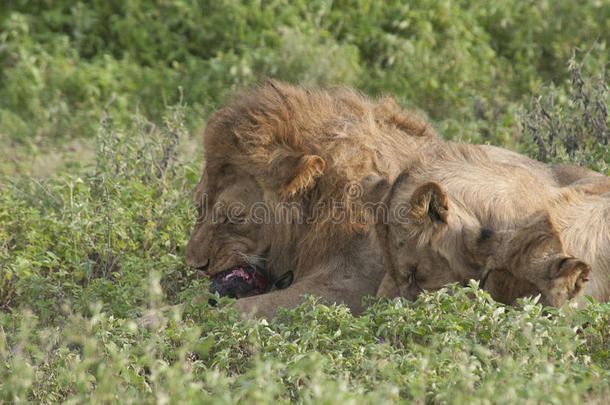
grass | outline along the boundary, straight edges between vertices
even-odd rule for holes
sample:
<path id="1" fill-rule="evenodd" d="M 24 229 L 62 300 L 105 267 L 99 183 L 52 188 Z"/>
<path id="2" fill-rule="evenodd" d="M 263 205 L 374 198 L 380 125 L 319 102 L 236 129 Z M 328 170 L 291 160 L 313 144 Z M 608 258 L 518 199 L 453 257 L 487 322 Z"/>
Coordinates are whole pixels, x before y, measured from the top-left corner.
<path id="1" fill-rule="evenodd" d="M 429 2 L 297 2 L 273 1 L 263 8 L 254 2 L 135 1 L 129 2 L 7 1 L 0 8 L 0 190 L 0 402 L 234 403 L 238 402 L 365 403 L 373 402 L 458 403 L 603 403 L 610 394 L 610 303 L 592 303 L 582 310 L 543 308 L 530 298 L 513 308 L 497 304 L 474 284 L 422 296 L 418 301 L 373 300 L 363 316 L 354 318 L 344 306 L 328 305 L 314 297 L 295 310 L 283 310 L 275 320 L 243 321 L 223 298 L 219 310 L 187 304 L 209 286 L 184 264 L 184 250 L 195 215 L 189 196 L 200 175 L 202 150 L 196 132 L 233 87 L 255 82 L 259 74 L 311 84 L 341 83 L 355 86 L 371 94 L 394 93 L 403 105 L 423 109 L 446 138 L 498 144 L 551 161 L 574 161 L 608 174 L 607 55 L 610 9 L 605 2 L 540 2 L 533 6 L 517 1 Z M 137 322 L 145 312 L 156 321 L 146 328 Z"/>

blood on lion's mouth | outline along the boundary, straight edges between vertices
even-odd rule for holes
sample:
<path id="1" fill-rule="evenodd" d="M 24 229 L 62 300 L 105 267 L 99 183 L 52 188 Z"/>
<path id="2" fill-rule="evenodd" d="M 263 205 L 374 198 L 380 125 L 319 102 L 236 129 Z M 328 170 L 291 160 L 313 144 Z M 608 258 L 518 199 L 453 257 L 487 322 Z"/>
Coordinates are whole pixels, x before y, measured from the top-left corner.
<path id="1" fill-rule="evenodd" d="M 267 276 L 262 272 L 260 268 L 250 264 L 241 264 L 216 274 L 211 277 L 210 293 L 214 294 L 217 293 L 221 297 L 227 296 L 231 298 L 239 298 L 259 294 L 266 292 L 269 284 Z M 209 299 L 210 305 L 215 305 L 216 301 L 213 299 Z"/>

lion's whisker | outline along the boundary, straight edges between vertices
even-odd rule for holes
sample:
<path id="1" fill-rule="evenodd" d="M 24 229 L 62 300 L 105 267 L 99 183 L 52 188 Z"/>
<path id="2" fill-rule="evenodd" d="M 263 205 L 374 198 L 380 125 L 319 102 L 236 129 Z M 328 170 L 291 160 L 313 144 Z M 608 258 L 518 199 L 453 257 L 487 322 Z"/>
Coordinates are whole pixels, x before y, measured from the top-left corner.
<path id="1" fill-rule="evenodd" d="M 258 255 L 253 254 L 249 254 L 239 251 L 235 251 L 236 254 L 243 258 L 246 262 L 247 263 L 253 265 L 260 265 L 269 260 L 265 257 Z"/>

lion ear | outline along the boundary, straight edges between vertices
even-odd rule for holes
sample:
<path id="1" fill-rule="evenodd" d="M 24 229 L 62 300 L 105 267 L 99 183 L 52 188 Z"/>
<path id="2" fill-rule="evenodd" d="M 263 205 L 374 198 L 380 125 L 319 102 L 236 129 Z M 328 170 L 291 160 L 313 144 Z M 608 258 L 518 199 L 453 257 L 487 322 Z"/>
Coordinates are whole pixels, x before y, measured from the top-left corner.
<path id="1" fill-rule="evenodd" d="M 429 182 L 417 188 L 413 193 L 410 200 L 411 208 L 411 217 L 418 222 L 423 223 L 429 222 L 432 224 L 447 224 L 448 214 L 449 211 L 447 195 L 441 186 L 435 182 Z"/>
<path id="2" fill-rule="evenodd" d="M 569 298 L 572 298 L 578 294 L 579 294 L 589 280 L 588 278 L 592 267 L 587 263 L 577 258 L 566 256 L 555 260 L 549 272 L 549 276 L 553 281 L 554 288 L 566 291 L 567 289 Z"/>
<path id="3" fill-rule="evenodd" d="M 587 263 L 577 258 L 568 256 L 564 256 L 562 257 L 558 257 L 555 261 L 554 266 L 552 266 L 549 272 L 549 276 L 552 278 L 569 277 L 580 276 L 584 279 L 589 276 L 591 266 Z"/>
<path id="4" fill-rule="evenodd" d="M 316 180 L 324 174 L 326 167 L 326 163 L 324 159 L 317 155 L 302 155 L 300 156 L 287 156 L 280 160 L 276 166 L 276 170 L 272 175 L 277 176 L 280 180 L 280 193 L 285 197 L 291 197 L 308 191 L 315 186 Z"/>
<path id="5" fill-rule="evenodd" d="M 374 203 L 381 202 L 387 193 L 390 188 L 389 182 L 384 178 L 380 176 L 375 173 L 370 173 L 360 181 L 360 185 L 362 194 L 362 201 L 366 203 Z"/>

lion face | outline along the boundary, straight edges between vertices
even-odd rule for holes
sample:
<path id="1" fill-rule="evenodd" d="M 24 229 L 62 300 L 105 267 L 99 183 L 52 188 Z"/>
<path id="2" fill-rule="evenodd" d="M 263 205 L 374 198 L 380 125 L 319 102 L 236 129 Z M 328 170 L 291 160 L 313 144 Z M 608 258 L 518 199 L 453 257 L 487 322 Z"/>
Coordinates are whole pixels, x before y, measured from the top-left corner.
<path id="1" fill-rule="evenodd" d="M 391 254 L 394 258 L 395 266 L 394 277 L 396 281 L 400 295 L 410 300 L 415 300 L 424 290 L 429 291 L 435 291 L 447 284 L 460 281 L 458 275 L 454 272 L 447 259 L 437 252 L 432 249 L 425 249 L 415 250 L 409 249 L 411 243 L 400 236 L 401 241 Z"/>
<path id="2" fill-rule="evenodd" d="M 487 257 L 485 274 L 498 273 L 494 279 L 506 284 L 501 278 L 507 278 L 508 273 L 517 280 L 507 287 L 512 291 L 508 297 L 506 291 L 498 291 L 499 301 L 513 304 L 517 297 L 541 294 L 541 302 L 545 305 L 560 306 L 566 301 L 578 295 L 585 286 L 591 268 L 589 264 L 566 253 L 562 241 L 550 215 L 544 210 L 526 219 L 516 229 L 490 234 L 487 241 L 479 242 L 480 248 Z M 484 286 L 493 294 L 497 288 L 493 279 L 491 284 Z"/>
<path id="3" fill-rule="evenodd" d="M 187 264 L 201 270 L 211 276 L 238 265 L 246 263 L 265 269 L 265 253 L 269 246 L 266 242 L 262 231 L 263 219 L 257 211 L 257 206 L 262 206 L 263 192 L 255 179 L 250 174 L 238 171 L 231 167 L 227 167 L 211 178 L 206 171 L 195 189 L 193 199 L 198 215 L 192 234 L 186 249 Z"/>
<path id="4" fill-rule="evenodd" d="M 188 265 L 199 269 L 211 276 L 238 265 L 246 264 L 255 265 L 273 279 L 280 275 L 293 270 L 289 260 L 279 256 L 286 256 L 286 251 L 295 250 L 288 247 L 287 242 L 293 242 L 294 227 L 297 223 L 303 204 L 298 203 L 312 187 L 324 171 L 325 163 L 319 156 L 304 154 L 286 156 L 280 153 L 261 173 L 254 164 L 229 164 L 236 153 L 231 154 L 218 152 L 209 158 L 203 175 L 193 194 L 193 202 L 199 214 L 186 250 L 186 260 Z"/>
<path id="5" fill-rule="evenodd" d="M 381 208 L 377 207 L 376 213 L 383 212 L 384 216 L 377 214 L 375 227 L 378 239 L 383 251 L 384 263 L 386 270 L 396 283 L 396 289 L 401 296 L 414 301 L 423 290 L 435 291 L 450 283 L 462 281 L 452 262 L 452 258 L 456 250 L 452 245 L 444 243 L 451 237 L 448 233 L 448 201 L 438 183 L 429 183 L 419 187 L 411 182 L 406 171 L 397 178 L 391 187 L 385 179 L 370 174 L 360 182 L 363 192 L 363 199 L 367 204 L 380 202 Z"/>
<path id="6" fill-rule="evenodd" d="M 391 259 L 393 271 L 401 296 L 414 301 L 423 290 L 435 291 L 447 284 L 462 281 L 460 275 L 461 266 L 456 266 L 455 259 L 460 241 L 447 242 L 455 236 L 450 228 L 448 213 L 448 201 L 441 187 L 436 183 L 428 183 L 417 188 L 399 178 L 388 203 L 392 214 L 387 227 L 388 231 L 388 253 Z M 404 205 L 405 215 L 400 216 L 396 214 L 400 205 Z"/>

